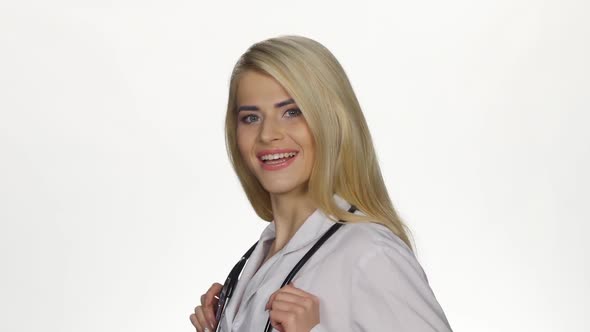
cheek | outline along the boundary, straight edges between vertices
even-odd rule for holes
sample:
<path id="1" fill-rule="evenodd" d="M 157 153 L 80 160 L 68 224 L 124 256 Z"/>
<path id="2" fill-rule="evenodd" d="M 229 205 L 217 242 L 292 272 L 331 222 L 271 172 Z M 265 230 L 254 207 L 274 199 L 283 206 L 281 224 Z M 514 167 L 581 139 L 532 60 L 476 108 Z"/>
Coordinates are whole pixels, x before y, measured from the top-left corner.
<path id="1" fill-rule="evenodd" d="M 305 126 L 300 132 L 299 139 L 301 143 L 308 151 L 308 153 L 313 154 L 315 146 L 314 140 L 311 132 L 307 126 Z"/>
<path id="2" fill-rule="evenodd" d="M 304 149 L 306 158 L 306 163 L 312 164 L 315 157 L 315 143 L 312 134 L 307 125 L 302 125 L 296 132 L 295 138 L 299 145 Z"/>
<path id="3" fill-rule="evenodd" d="M 243 128 L 238 127 L 236 133 L 236 138 L 238 150 L 243 159 L 246 160 L 248 155 L 252 150 L 253 146 L 253 142 L 251 133 Z"/>
<path id="4" fill-rule="evenodd" d="M 309 157 L 309 161 L 310 167 L 312 167 L 314 163 L 316 157 L 315 154 L 316 153 L 315 148 L 315 141 L 310 131 L 308 129 L 307 142 L 306 140 L 307 145 L 307 149 L 308 153 L 307 153 Z"/>

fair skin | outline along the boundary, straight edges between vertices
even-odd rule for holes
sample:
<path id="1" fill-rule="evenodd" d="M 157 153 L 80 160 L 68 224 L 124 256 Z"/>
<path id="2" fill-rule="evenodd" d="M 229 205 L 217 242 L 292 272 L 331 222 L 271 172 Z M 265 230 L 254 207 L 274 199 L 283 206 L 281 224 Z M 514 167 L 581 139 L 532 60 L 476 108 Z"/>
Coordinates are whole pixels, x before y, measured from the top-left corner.
<path id="1" fill-rule="evenodd" d="M 254 71 L 248 71 L 240 78 L 237 94 L 237 141 L 240 154 L 250 170 L 270 195 L 275 227 L 276 235 L 265 261 L 285 246 L 305 221 L 317 208 L 311 199 L 307 189 L 314 160 L 314 140 L 306 121 L 293 99 L 274 78 Z M 319 323 L 319 301 L 317 297 L 290 284 L 272 293 L 267 304 L 272 326 L 281 332 L 308 332 Z M 211 332 L 217 324 L 214 312 L 217 302 L 216 297 L 223 286 L 215 282 L 206 293 L 201 296 L 201 304 L 189 318 L 198 332 L 204 331 L 206 326 Z M 282 149 L 296 154 L 285 167 L 272 169 L 274 162 L 261 162 L 261 154 L 268 156 L 276 153 L 275 149 Z"/>

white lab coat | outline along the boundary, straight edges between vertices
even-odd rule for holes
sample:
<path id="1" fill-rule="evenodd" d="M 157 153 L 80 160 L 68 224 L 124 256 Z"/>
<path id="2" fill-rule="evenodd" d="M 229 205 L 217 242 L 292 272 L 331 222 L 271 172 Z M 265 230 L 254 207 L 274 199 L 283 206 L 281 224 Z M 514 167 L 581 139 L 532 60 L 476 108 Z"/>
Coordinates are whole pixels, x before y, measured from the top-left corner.
<path id="1" fill-rule="evenodd" d="M 427 277 L 413 254 L 403 242 L 387 228 L 375 223 L 345 224 L 331 236 L 306 263 L 293 279 L 294 286 L 317 296 L 320 301 L 320 322 L 310 332 L 372 331 L 420 332 L 425 331 L 451 331 L 449 324 L 427 281 Z M 255 249 L 246 264 L 229 303 L 221 320 L 221 332 L 248 332 L 263 331 L 268 317 L 265 306 L 271 294 L 278 290 L 287 275 L 299 260 L 334 223 L 319 209 L 312 213 L 287 244 L 260 267 L 275 236 L 275 225 L 272 221 L 264 230 Z M 351 205 L 338 195 L 334 195 L 335 202 L 346 211 Z"/>

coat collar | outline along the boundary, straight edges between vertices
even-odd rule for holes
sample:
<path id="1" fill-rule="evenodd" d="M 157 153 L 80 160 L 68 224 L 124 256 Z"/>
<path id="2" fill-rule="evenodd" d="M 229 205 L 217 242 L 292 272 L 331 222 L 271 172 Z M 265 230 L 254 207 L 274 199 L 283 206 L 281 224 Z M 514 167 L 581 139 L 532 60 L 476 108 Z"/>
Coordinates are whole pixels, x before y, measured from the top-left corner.
<path id="1" fill-rule="evenodd" d="M 310 243 L 318 239 L 328 228 L 332 226 L 335 222 L 326 215 L 322 210 L 318 208 L 312 213 L 300 227 L 283 249 L 283 253 L 287 254 L 302 248 L 306 246 Z M 260 244 L 273 239 L 277 236 L 274 219 L 264 230 L 260 238 Z M 346 210 L 351 206 L 348 202 L 338 195 L 334 193 L 333 198 L 336 204 L 342 209 Z"/>
<path id="2" fill-rule="evenodd" d="M 263 231 L 260 237 L 257 245 L 245 267 L 233 296 L 240 300 L 230 301 L 227 308 L 225 320 L 228 327 L 233 321 L 240 302 L 247 303 L 257 291 L 262 281 L 261 275 L 255 275 L 255 272 L 261 263 L 270 244 L 271 240 L 276 237 L 274 219 Z M 284 255 L 294 252 L 302 248 L 321 237 L 335 222 L 328 217 L 322 210 L 318 208 L 310 215 L 280 252 Z M 351 206 L 348 202 L 338 195 L 334 193 L 333 198 L 335 203 L 342 209 L 346 210 Z"/>

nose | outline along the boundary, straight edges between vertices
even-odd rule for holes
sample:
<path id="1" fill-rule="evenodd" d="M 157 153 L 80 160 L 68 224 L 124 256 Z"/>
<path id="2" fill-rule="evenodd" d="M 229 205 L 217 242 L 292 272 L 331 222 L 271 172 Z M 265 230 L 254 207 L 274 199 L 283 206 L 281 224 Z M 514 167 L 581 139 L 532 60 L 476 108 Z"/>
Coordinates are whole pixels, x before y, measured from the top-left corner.
<path id="1" fill-rule="evenodd" d="M 270 118 L 265 119 L 261 125 L 261 128 L 259 133 L 259 137 L 261 141 L 266 143 L 274 140 L 278 140 L 282 139 L 284 134 L 283 129 L 276 119 Z"/>

